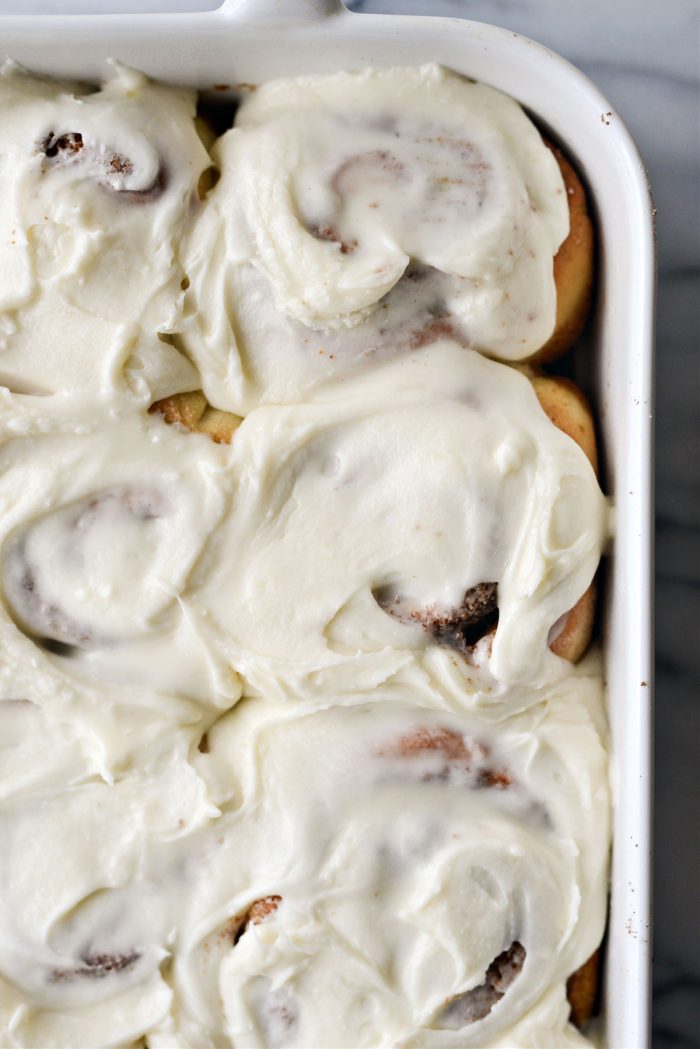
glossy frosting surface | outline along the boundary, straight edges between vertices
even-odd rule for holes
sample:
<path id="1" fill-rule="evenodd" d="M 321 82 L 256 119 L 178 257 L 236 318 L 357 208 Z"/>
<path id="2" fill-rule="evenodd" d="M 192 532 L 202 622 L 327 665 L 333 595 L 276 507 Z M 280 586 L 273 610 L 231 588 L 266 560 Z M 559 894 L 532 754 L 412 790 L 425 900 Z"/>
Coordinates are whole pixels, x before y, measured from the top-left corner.
<path id="1" fill-rule="evenodd" d="M 558 168 L 515 102 L 434 66 L 272 83 L 251 94 L 209 156 L 192 92 L 156 84 L 117 65 L 100 91 L 41 80 L 9 66 L 0 79 L 0 259 L 5 275 L 0 304 L 0 1044 L 21 1047 L 209 1047 L 586 1045 L 568 1021 L 565 981 L 595 950 L 604 929 L 609 797 L 602 682 L 595 652 L 574 669 L 547 645 L 594 575 L 608 535 L 608 506 L 585 454 L 547 419 L 525 374 L 488 356 L 517 359 L 548 338 L 555 317 L 552 260 L 568 224 Z M 155 399 L 196 389 L 243 418 L 228 446 L 148 414 Z M 199 179 L 214 159 L 221 180 L 206 194 Z"/>
<path id="2" fill-rule="evenodd" d="M 9 65 L 0 81 L 0 263 L 4 277 L 0 291 L 0 381 L 12 391 L 46 397 L 49 412 L 57 399 L 64 411 L 72 401 L 78 410 L 89 411 L 95 399 L 111 399 L 118 392 L 160 396 L 174 388 L 189 389 L 196 374 L 187 360 L 159 340 L 157 332 L 168 332 L 179 314 L 183 270 L 179 243 L 195 202 L 198 179 L 210 161 L 194 127 L 194 93 L 162 86 L 120 66 L 100 91 L 31 78 Z"/>
<path id="3" fill-rule="evenodd" d="M 551 260 L 568 231 L 567 201 L 556 161 L 518 105 L 501 93 L 433 65 L 277 81 L 259 87 L 241 104 L 234 129 L 222 137 L 213 152 L 222 174 L 188 245 L 190 322 L 184 332 L 188 351 L 211 377 L 206 393 L 215 404 L 240 413 L 261 401 L 296 400 L 326 376 L 340 374 L 446 334 L 471 347 L 507 360 L 526 358 L 544 344 L 554 329 L 556 299 Z M 282 359 L 272 349 L 282 341 L 286 347 Z"/>

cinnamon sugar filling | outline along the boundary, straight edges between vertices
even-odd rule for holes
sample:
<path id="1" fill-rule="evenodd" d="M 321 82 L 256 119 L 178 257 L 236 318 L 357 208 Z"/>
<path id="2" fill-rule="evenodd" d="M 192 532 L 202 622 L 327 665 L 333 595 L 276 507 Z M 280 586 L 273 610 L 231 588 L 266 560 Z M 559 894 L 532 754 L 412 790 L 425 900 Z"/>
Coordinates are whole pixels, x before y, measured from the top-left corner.
<path id="1" fill-rule="evenodd" d="M 498 598 L 498 584 L 494 582 L 479 583 L 466 591 L 460 606 L 446 613 L 439 613 L 434 608 L 414 609 L 405 610 L 403 600 L 393 587 L 380 587 L 373 591 L 375 599 L 383 611 L 403 621 L 412 621 L 420 624 L 432 637 L 435 643 L 448 647 L 462 654 L 469 652 L 482 638 L 495 631 L 499 619 Z"/>
<path id="2" fill-rule="evenodd" d="M 137 950 L 126 954 L 113 955 L 105 954 L 87 955 L 83 956 L 84 965 L 71 969 L 54 969 L 50 976 L 50 983 L 60 983 L 76 979 L 100 980 L 133 967 L 141 959 L 141 954 Z"/>
<path id="3" fill-rule="evenodd" d="M 100 145 L 90 146 L 81 131 L 70 131 L 56 134 L 52 129 L 39 145 L 38 152 L 43 155 L 42 169 L 48 169 L 57 165 L 86 165 L 86 175 L 95 178 L 100 186 L 134 203 L 147 203 L 161 196 L 167 186 L 167 173 L 162 163 L 150 185 L 133 189 L 126 188 L 121 184 L 124 179 L 134 174 L 134 164 L 129 157 Z"/>
<path id="4" fill-rule="evenodd" d="M 276 912 L 283 898 L 279 895 L 273 894 L 254 901 L 245 912 L 236 916 L 230 924 L 229 932 L 234 946 L 238 943 L 246 932 L 250 925 L 259 925 Z"/>
<path id="5" fill-rule="evenodd" d="M 472 989 L 451 999 L 437 1017 L 436 1026 L 442 1029 L 456 1030 L 479 1021 L 486 1017 L 497 1003 L 504 997 L 510 987 L 522 971 L 526 957 L 526 949 L 516 939 L 509 948 L 497 956 L 488 968 L 483 983 Z"/>
<path id="6" fill-rule="evenodd" d="M 431 729 L 426 727 L 417 729 L 399 739 L 396 744 L 379 752 L 381 757 L 385 755 L 407 759 L 417 759 L 434 756 L 444 759 L 442 767 L 425 771 L 422 778 L 425 782 L 449 780 L 451 771 L 457 771 L 466 776 L 473 788 L 486 788 L 507 789 L 513 782 L 511 775 L 506 771 L 489 763 L 490 749 L 485 744 L 466 738 L 453 730 L 446 728 Z"/>

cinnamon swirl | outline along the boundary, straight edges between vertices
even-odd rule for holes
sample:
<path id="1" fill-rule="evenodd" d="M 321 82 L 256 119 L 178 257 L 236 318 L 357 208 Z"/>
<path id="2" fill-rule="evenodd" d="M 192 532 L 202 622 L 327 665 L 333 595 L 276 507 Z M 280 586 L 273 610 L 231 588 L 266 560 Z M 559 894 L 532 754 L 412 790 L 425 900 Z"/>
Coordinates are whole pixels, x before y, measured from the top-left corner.
<path id="1" fill-rule="evenodd" d="M 397 693 L 385 702 L 333 707 L 327 711 L 294 713 L 246 702 L 214 727 L 199 766 L 225 814 L 221 845 L 207 856 L 207 891 L 194 897 L 184 916 L 188 949 L 177 958 L 172 976 L 182 1005 L 155 1043 L 279 1046 L 584 1044 L 567 1024 L 566 980 L 596 948 L 604 926 L 607 837 L 606 757 L 598 729 L 602 700 L 594 678 L 576 675 L 547 692 L 539 705 L 497 727 L 481 720 L 411 707 Z"/>
<path id="2" fill-rule="evenodd" d="M 121 687 L 126 704 L 134 688 L 166 695 L 176 707 L 178 697 L 219 705 L 237 698 L 239 689 L 229 667 L 221 666 L 206 641 L 206 627 L 188 610 L 187 593 L 191 573 L 227 506 L 230 485 L 219 448 L 203 440 L 202 446 L 150 419 L 129 419 L 81 434 L 29 436 L 6 443 L 0 454 L 3 467 L 0 494 L 4 512 L 0 521 L 0 641 L 20 695 L 34 696 L 37 663 L 60 694 L 67 683 Z"/>
<path id="3" fill-rule="evenodd" d="M 272 82 L 262 86 L 240 104 L 234 129 L 223 136 L 213 152 L 223 176 L 206 203 L 188 248 L 189 289 L 182 339 L 203 372 L 212 376 L 204 391 L 214 405 L 242 414 L 258 403 L 294 400 L 325 379 L 445 336 L 503 360 L 550 359 L 573 342 L 585 318 L 592 277 L 592 238 L 582 185 L 559 151 L 551 152 L 515 101 L 434 65 Z"/>
<path id="4" fill-rule="evenodd" d="M 194 600 L 220 632 L 222 648 L 251 687 L 265 694 L 293 695 L 382 684 L 399 673 L 434 694 L 434 677 L 452 677 L 457 662 L 466 695 L 511 684 L 538 684 L 564 672 L 560 660 L 546 650 L 549 632 L 573 608 L 591 584 L 607 533 L 607 508 L 590 463 L 578 445 L 546 418 L 527 379 L 512 369 L 450 342 L 440 342 L 319 393 L 313 401 L 299 406 L 260 408 L 248 415 L 236 433 L 231 452 L 239 474 L 234 511 L 213 539 L 211 571 Z M 489 585 L 489 599 L 478 608 L 464 608 L 473 589 Z M 581 648 L 586 646 L 587 632 L 573 630 Z M 228 558 L 225 551 L 246 550 L 245 558 Z"/>
<path id="5" fill-rule="evenodd" d="M 195 92 L 156 84 L 134 71 L 115 65 L 112 79 L 97 91 L 31 77 L 16 66 L 6 65 L 0 77 L 0 261 L 4 278 L 0 295 L 0 384 L 19 395 L 43 396 L 41 411 L 93 415 L 95 397 L 114 402 L 133 395 L 150 399 L 196 386 L 196 372 L 179 351 L 157 336 L 174 328 L 181 309 L 184 276 L 179 242 L 191 217 L 198 179 L 210 161 L 194 127 Z"/>
<path id="6" fill-rule="evenodd" d="M 517 362 L 549 360 L 578 337 L 591 293 L 592 233 L 582 185 L 513 99 L 433 65 L 272 82 L 249 94 L 225 134 L 196 115 L 195 96 L 122 68 L 99 90 L 47 82 L 9 66 L 0 77 L 0 387 L 0 1030 L 17 1049 L 368 1046 L 584 1046 L 603 931 L 609 826 L 605 719 L 599 656 L 589 651 L 596 571 L 609 531 L 609 507 L 599 485 L 593 417 L 578 388 Z"/>
<path id="7" fill-rule="evenodd" d="M 89 781 L 49 792 L 36 791 L 0 811 L 0 833 L 3 844 L 0 866 L 0 1027 L 9 1035 L 9 1044 L 35 1047 L 116 1046 L 131 1044 L 159 1024 L 172 1008 L 173 994 L 161 971 L 176 911 L 173 894 L 182 883 L 182 871 L 174 841 L 195 833 L 211 814 L 200 781 L 186 761 L 173 758 L 159 774 L 126 773 L 117 784 Z M 82 768 L 76 759 L 73 765 L 74 775 Z"/>

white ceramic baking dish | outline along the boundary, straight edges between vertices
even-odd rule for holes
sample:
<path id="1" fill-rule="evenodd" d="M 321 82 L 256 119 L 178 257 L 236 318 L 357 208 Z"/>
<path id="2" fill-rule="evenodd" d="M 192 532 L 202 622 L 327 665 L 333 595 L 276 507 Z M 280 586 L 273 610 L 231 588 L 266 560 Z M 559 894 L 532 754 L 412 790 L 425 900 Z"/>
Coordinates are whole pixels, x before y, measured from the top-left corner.
<path id="1" fill-rule="evenodd" d="M 596 320 L 590 345 L 578 351 L 577 376 L 595 399 L 604 452 L 604 482 L 616 505 L 616 537 L 605 586 L 604 645 L 612 740 L 615 807 L 611 903 L 603 995 L 602 1040 L 613 1049 L 640 1049 L 648 1044 L 650 929 L 651 687 L 651 502 L 654 258 L 652 209 L 643 165 L 630 136 L 611 105 L 588 79 L 558 55 L 510 31 L 457 19 L 350 14 L 338 0 L 228 0 L 220 9 L 199 14 L 8 17 L 0 18 L 0 51 L 39 73 L 90 80 L 100 79 L 111 56 L 161 79 L 204 87 L 250 83 L 285 75 L 436 61 L 497 87 L 517 98 L 577 162 L 590 191 L 599 229 L 600 257 Z"/>

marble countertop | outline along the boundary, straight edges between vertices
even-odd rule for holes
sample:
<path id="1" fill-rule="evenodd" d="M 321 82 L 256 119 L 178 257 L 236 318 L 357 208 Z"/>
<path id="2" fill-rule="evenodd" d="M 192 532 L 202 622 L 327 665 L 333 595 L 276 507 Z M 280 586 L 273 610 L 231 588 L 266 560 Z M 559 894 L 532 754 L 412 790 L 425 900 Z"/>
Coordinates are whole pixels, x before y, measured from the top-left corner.
<path id="1" fill-rule="evenodd" d="M 697 894 L 700 848 L 698 805 L 700 801 L 700 648 L 696 636 L 700 612 L 700 279 L 700 132 L 698 124 L 700 89 L 700 6 L 696 0 L 437 0 L 347 0 L 352 10 L 461 16 L 500 25 L 539 40 L 574 62 L 599 85 L 632 131 L 648 168 L 657 210 L 659 280 L 658 289 L 656 433 L 656 495 L 657 499 L 655 884 L 654 1046 L 660 1049 L 700 1049 L 700 907 Z M 201 10 L 217 6 L 216 0 L 0 0 L 0 12 Z"/>

